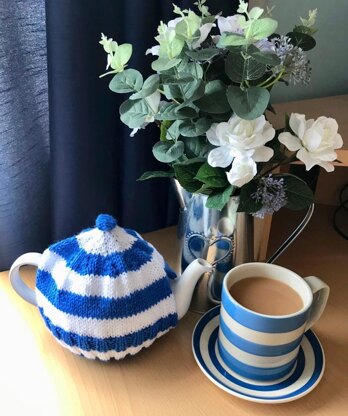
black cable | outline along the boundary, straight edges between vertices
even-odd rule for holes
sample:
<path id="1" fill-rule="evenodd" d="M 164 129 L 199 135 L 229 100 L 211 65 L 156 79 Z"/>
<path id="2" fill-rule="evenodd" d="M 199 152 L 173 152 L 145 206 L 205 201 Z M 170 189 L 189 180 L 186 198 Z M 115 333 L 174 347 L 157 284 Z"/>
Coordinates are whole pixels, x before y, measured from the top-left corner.
<path id="1" fill-rule="evenodd" d="M 348 199 L 344 200 L 344 192 L 347 188 L 348 191 L 348 184 L 347 182 L 341 190 L 339 196 L 340 200 L 340 204 L 336 209 L 333 215 L 333 224 L 335 229 L 341 236 L 347 240 L 348 240 L 348 234 L 347 234 L 339 227 L 337 219 L 339 213 L 343 210 L 347 212 L 348 212 Z"/>

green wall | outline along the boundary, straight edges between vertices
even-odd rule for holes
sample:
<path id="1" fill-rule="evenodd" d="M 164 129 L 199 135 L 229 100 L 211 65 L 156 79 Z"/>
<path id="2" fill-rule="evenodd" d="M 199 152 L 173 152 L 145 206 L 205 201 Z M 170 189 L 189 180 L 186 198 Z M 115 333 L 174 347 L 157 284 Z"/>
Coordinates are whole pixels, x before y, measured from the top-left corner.
<path id="1" fill-rule="evenodd" d="M 312 79 L 309 85 L 305 86 L 302 85 L 296 86 L 291 85 L 287 87 L 281 84 L 277 84 L 272 91 L 272 102 L 292 101 L 292 100 L 344 94 L 348 94 L 348 0 L 256 0 L 250 2 L 250 6 L 259 5 L 262 7 L 266 4 L 269 6 L 275 6 L 272 14 L 279 23 L 278 32 L 284 34 L 291 30 L 295 24 L 300 24 L 299 16 L 306 17 L 309 9 L 318 9 L 318 17 L 316 26 L 318 31 L 314 36 L 317 42 L 317 46 L 313 50 L 308 52 L 312 65 Z"/>

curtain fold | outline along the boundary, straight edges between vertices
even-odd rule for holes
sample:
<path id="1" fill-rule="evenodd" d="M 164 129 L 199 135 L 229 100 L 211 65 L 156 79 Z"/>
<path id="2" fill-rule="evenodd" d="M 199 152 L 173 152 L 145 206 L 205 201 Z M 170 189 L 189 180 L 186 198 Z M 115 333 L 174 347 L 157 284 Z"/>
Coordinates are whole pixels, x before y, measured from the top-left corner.
<path id="1" fill-rule="evenodd" d="M 45 9 L 43 0 L 34 0 L 30 2 L 15 0 L 0 0 L 0 270 L 8 269 L 15 257 L 25 252 L 44 249 L 50 239 L 50 197 L 49 174 L 49 152 L 47 78 Z"/>
<path id="2" fill-rule="evenodd" d="M 137 179 L 144 171 L 163 169 L 162 165 L 153 158 L 151 150 L 159 135 L 158 127 L 152 126 L 137 133 L 134 138 L 129 137 L 130 130 L 119 121 L 118 107 L 125 98 L 108 91 L 109 77 L 99 79 L 98 75 L 105 71 L 106 56 L 99 42 L 101 31 L 121 43 L 128 42 L 134 45 L 134 53 L 129 65 L 146 75 L 150 73 L 151 56 L 145 56 L 145 50 L 155 44 L 154 37 L 160 20 L 167 21 L 172 18 L 172 2 L 168 0 L 58 0 L 0 0 L 0 115 L 0 269 L 7 269 L 18 255 L 28 251 L 41 251 L 52 242 L 66 237 L 93 225 L 95 217 L 102 212 L 114 214 L 122 225 L 144 232 L 175 224 L 177 217 L 177 202 L 168 180 L 162 179 L 137 183 Z M 237 1 L 214 0 L 210 2 L 213 12 L 223 11 L 225 15 L 235 13 Z M 181 7 L 193 7 L 193 1 L 178 1 Z"/>

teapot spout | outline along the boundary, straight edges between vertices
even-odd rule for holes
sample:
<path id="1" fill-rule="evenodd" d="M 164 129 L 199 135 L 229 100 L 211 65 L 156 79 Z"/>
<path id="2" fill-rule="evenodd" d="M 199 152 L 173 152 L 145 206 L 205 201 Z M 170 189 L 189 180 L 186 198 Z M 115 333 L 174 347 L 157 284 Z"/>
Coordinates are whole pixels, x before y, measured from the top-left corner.
<path id="1" fill-rule="evenodd" d="M 181 319 L 187 312 L 189 308 L 195 286 L 199 279 L 204 273 L 213 271 L 213 267 L 210 263 L 203 259 L 196 259 L 186 268 L 182 276 L 172 281 L 172 290 L 174 295 L 178 319 Z"/>

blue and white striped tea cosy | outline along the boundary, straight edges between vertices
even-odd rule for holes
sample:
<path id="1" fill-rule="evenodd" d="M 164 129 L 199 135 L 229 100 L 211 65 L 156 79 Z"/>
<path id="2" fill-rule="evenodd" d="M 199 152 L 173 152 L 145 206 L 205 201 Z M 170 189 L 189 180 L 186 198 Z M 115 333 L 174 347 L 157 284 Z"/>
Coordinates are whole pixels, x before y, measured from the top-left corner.
<path id="1" fill-rule="evenodd" d="M 44 252 L 38 268 L 36 284 L 37 305 L 47 327 L 60 344 L 77 354 L 93 359 L 108 360 L 112 358 L 121 359 L 129 354 L 133 355 L 143 348 L 151 345 L 155 340 L 177 324 L 178 320 L 174 298 L 170 286 L 170 280 L 176 277 L 157 250 L 134 231 L 121 228 L 111 215 L 102 214 L 97 217 L 95 228 L 84 230 L 78 235 L 53 244 Z"/>

